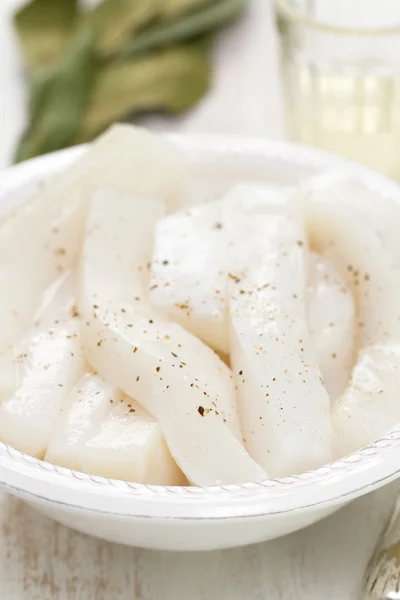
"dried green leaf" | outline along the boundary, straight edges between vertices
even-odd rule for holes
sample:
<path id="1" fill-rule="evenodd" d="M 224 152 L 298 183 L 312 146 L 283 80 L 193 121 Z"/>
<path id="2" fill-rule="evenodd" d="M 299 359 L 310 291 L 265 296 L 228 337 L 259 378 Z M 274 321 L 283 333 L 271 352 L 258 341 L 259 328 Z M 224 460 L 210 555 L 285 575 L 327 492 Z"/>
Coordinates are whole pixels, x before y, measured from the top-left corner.
<path id="1" fill-rule="evenodd" d="M 248 0 L 214 0 L 214 2 L 201 7 L 193 11 L 171 20 L 155 24 L 146 28 L 129 42 L 122 46 L 120 53 L 120 57 L 124 59 L 168 46 L 174 44 L 184 42 L 198 36 L 219 28 L 239 15 L 247 5 Z"/>
<path id="2" fill-rule="evenodd" d="M 17 148 L 15 160 L 18 162 L 71 145 L 81 129 L 86 107 L 89 101 L 97 68 L 97 62 L 95 54 L 96 39 L 91 28 L 83 28 L 74 38 L 57 66 L 46 73 L 37 77 L 32 88 L 30 107 L 30 123 Z"/>
<path id="3" fill-rule="evenodd" d="M 57 60 L 66 46 L 75 29 L 78 15 L 77 0 L 32 0 L 14 15 L 14 24 L 28 68 L 35 70 L 48 66 Z"/>
<path id="4" fill-rule="evenodd" d="M 116 120 L 123 120 L 138 112 L 159 110 L 172 113 L 179 112 L 191 107 L 205 92 L 209 85 L 211 68 L 208 53 L 210 41 L 214 32 L 227 22 L 237 16 L 246 5 L 247 0 L 104 0 L 97 8 L 81 17 L 75 25 L 75 31 L 58 59 L 52 66 L 34 73 L 31 84 L 29 111 L 29 126 L 20 143 L 16 157 L 18 161 L 65 147 L 79 141 L 90 140 Z M 30 7 L 51 2 L 58 5 L 61 0 L 32 0 Z M 34 35 L 41 35 L 39 29 L 32 27 L 29 34 L 29 44 L 33 45 Z M 38 66 L 38 62 L 31 59 L 30 66 Z M 191 41 L 186 46 L 175 45 Z M 104 62 L 104 53 L 108 60 Z"/>
<path id="5" fill-rule="evenodd" d="M 191 107 L 204 95 L 209 86 L 211 75 L 211 66 L 205 44 L 196 44 L 176 47 L 144 57 L 110 65 L 102 71 L 98 78 L 92 99 L 87 110 L 82 130 L 75 141 L 78 143 L 91 140 L 115 121 L 125 120 L 135 113 L 146 111 L 161 111 L 171 113 L 178 113 Z"/>
<path id="6" fill-rule="evenodd" d="M 208 4 L 215 3 L 215 0 L 164 0 L 160 15 L 160 19 L 168 19 L 176 16 L 183 13 L 194 9 L 203 4 Z"/>
<path id="7" fill-rule="evenodd" d="M 160 15 L 160 8 L 163 4 L 164 0 L 103 0 L 88 16 L 88 21 L 95 29 L 99 37 L 99 49 L 101 53 L 109 54 L 118 50 L 121 44 L 132 38 L 133 33 L 138 29 L 146 25 Z"/>

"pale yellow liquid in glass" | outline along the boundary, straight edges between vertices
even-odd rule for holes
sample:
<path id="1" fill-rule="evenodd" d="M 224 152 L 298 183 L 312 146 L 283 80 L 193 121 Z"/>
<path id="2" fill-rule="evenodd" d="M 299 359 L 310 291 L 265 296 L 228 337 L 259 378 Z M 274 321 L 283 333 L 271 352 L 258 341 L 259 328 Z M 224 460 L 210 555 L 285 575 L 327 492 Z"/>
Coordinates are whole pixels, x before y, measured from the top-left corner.
<path id="1" fill-rule="evenodd" d="M 287 115 L 288 133 L 291 138 L 304 144 L 314 146 L 364 164 L 393 178 L 400 179 L 400 78 L 390 74 L 374 73 L 373 68 L 346 73 L 341 70 L 317 68 L 311 65 L 304 66 L 294 62 L 286 65 Z"/>

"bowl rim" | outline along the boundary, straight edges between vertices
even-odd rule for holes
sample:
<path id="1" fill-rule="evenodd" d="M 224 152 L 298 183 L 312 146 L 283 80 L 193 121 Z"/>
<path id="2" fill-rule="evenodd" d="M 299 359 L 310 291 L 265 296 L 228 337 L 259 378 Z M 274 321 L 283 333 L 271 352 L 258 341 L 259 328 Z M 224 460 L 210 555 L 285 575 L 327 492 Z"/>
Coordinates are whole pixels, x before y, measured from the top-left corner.
<path id="1" fill-rule="evenodd" d="M 400 475 L 400 425 L 386 436 L 346 457 L 310 471 L 293 476 L 259 482 L 206 487 L 158 486 L 140 484 L 94 476 L 54 465 L 30 456 L 0 442 L 0 486 L 10 492 L 33 502 L 48 502 L 74 510 L 82 510 L 122 517 L 141 519 L 148 518 L 186 520 L 242 519 L 281 515 L 295 511 L 310 511 L 327 506 L 340 505 L 387 483 Z M 400 203 L 400 185 L 362 166 L 318 150 L 287 142 L 214 134 L 167 134 L 166 137 L 194 156 L 199 153 L 226 156 L 231 159 L 239 159 L 245 155 L 258 159 L 285 162 L 293 166 L 314 168 L 320 171 L 339 170 L 353 175 L 382 197 L 392 198 Z M 31 187 L 39 179 L 48 180 L 49 173 L 60 171 L 85 151 L 86 146 L 78 146 L 40 157 L 9 168 L 0 173 L 0 205 L 26 184 Z"/>

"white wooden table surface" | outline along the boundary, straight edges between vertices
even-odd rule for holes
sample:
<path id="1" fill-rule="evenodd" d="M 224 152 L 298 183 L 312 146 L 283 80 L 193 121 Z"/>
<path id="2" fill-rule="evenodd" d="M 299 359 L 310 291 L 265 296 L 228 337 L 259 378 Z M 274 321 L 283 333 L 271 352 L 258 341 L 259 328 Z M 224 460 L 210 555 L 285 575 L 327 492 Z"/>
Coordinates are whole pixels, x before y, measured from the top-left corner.
<path id="1" fill-rule="evenodd" d="M 52 522 L 13 498 L 0 493 L 0 600 L 306 600 L 359 600 L 359 591 L 363 571 L 377 534 L 384 520 L 399 486 L 392 485 L 354 503 L 332 517 L 306 530 L 276 541 L 243 549 L 210 553 L 185 554 L 147 551 L 122 547 L 86 537 Z M 216 51 L 216 81 L 214 90 L 199 108 L 183 119 L 167 124 L 163 121 L 152 122 L 153 126 L 190 131 L 213 131 L 261 135 L 278 138 L 282 136 L 281 106 L 277 73 L 275 40 L 269 0 L 253 0 L 247 18 L 222 35 Z M 25 94 L 22 70 L 9 22 L 9 15 L 22 0 L 0 0 L 0 169 L 9 163 L 16 137 L 23 127 Z"/>

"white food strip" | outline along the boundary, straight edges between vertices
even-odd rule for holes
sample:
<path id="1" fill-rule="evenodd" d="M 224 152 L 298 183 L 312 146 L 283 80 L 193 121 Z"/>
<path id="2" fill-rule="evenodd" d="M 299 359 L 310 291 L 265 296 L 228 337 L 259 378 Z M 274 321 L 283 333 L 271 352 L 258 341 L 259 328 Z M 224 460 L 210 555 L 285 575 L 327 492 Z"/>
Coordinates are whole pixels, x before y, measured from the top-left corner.
<path id="1" fill-rule="evenodd" d="M 60 410 L 55 426 L 52 432 L 45 457 L 46 461 L 65 467 L 82 471 L 82 461 L 84 457 L 88 440 L 97 434 L 113 404 L 120 403 L 124 396 L 122 392 L 112 384 L 104 380 L 101 376 L 90 373 L 86 373 L 77 383 L 68 395 Z"/>
<path id="2" fill-rule="evenodd" d="M 227 323 L 226 288 L 226 269 L 225 265 L 227 249 L 225 242 L 226 237 L 222 221 L 222 202 L 214 202 L 208 205 L 202 205 L 189 210 L 171 215 L 162 220 L 157 227 L 150 285 L 151 301 L 152 305 L 180 324 L 215 349 L 227 354 L 229 350 Z"/>
<path id="3" fill-rule="evenodd" d="M 312 253 L 309 260 L 309 284 L 307 292 L 307 317 L 311 339 L 315 345 L 318 363 L 323 377 L 324 384 L 332 401 L 336 400 L 347 384 L 354 361 L 356 326 L 355 304 L 353 295 L 345 282 L 327 258 L 316 254 Z"/>
<path id="4" fill-rule="evenodd" d="M 146 304 L 146 294 L 142 290 L 147 290 L 149 271 L 149 258 L 152 254 L 155 226 L 165 213 L 164 205 L 160 202 L 128 194 L 117 194 L 109 189 L 98 191 L 94 196 L 87 225 L 82 267 L 84 272 L 83 284 L 84 290 L 88 295 L 84 300 L 90 300 L 90 305 L 93 309 L 100 304 L 111 305 L 115 302 L 123 300 L 130 304 L 139 305 Z"/>
<path id="5" fill-rule="evenodd" d="M 235 235 L 224 213 L 226 205 L 238 208 L 238 218 L 243 216 L 240 211 L 253 210 L 258 206 L 267 207 L 268 212 L 273 212 L 281 208 L 286 201 L 286 193 L 282 190 L 259 184 L 240 184 L 221 200 L 202 205 L 168 216 L 157 225 L 150 288 L 150 297 L 152 305 L 177 322 L 215 349 L 225 354 L 229 354 L 229 337 L 227 297 L 227 271 L 231 260 L 230 253 Z"/>
<path id="6" fill-rule="evenodd" d="M 185 485 L 187 481 L 170 454 L 160 425 L 133 400 L 127 398 L 113 407 L 101 425 L 98 433 L 87 442 L 82 459 L 82 470 L 89 473 L 106 477 L 139 483 L 159 485 Z"/>
<path id="7" fill-rule="evenodd" d="M 57 417 L 65 398 L 86 367 L 80 349 L 79 328 L 76 318 L 47 329 L 35 329 L 16 347 L 17 386 L 15 392 L 4 400 L 0 407 L 0 439 L 23 452 L 42 458 L 45 452 Z"/>
<path id="8" fill-rule="evenodd" d="M 68 269 L 62 274 L 45 290 L 39 307 L 34 317 L 34 327 L 37 333 L 39 331 L 45 332 L 54 326 L 64 322 L 68 322 L 79 314 L 75 303 L 76 293 L 76 273 Z M 14 394 L 16 387 L 18 383 L 17 378 L 18 372 L 16 365 L 15 354 L 22 354 L 14 349 L 0 362 L 1 368 L 1 379 L 3 383 L 8 382 L 8 387 L 7 394 L 3 387 L 3 397 L 7 398 Z"/>
<path id="9" fill-rule="evenodd" d="M 125 397 L 121 391 L 98 375 L 87 372 L 78 382 L 65 401 L 60 412 L 44 460 L 62 466 L 97 475 L 141 483 L 167 485 L 181 485 L 185 483 L 184 477 L 169 453 L 160 426 L 132 400 Z"/>
<path id="10" fill-rule="evenodd" d="M 239 417 L 233 389 L 230 370 L 207 348 L 201 342 L 173 323 L 167 322 L 160 324 L 164 329 L 163 336 L 152 325 L 159 321 L 158 315 L 148 306 L 147 299 L 148 275 L 148 259 L 152 251 L 155 225 L 163 214 L 164 209 L 161 203 L 127 195 L 117 197 L 110 192 L 104 191 L 96 194 L 87 226 L 87 235 L 83 260 L 83 289 L 85 310 L 91 316 L 100 309 L 110 308 L 110 318 L 116 325 L 118 321 L 124 329 L 132 329 L 136 321 L 135 338 L 139 344 L 139 330 L 143 342 L 149 343 L 155 334 L 155 344 L 162 347 L 165 354 L 173 360 L 179 353 L 179 348 L 186 344 L 195 345 L 199 356 L 197 360 L 216 378 L 216 393 L 220 399 L 218 408 L 235 435 L 241 439 Z M 100 340 L 97 353 L 102 354 L 101 348 L 104 342 Z M 138 396 L 129 393 L 133 398 Z M 118 312 L 114 314 L 117 306 Z"/>
<path id="11" fill-rule="evenodd" d="M 239 440 L 239 423 L 236 402 L 230 370 L 213 351 L 178 325 L 161 320 L 148 307 L 144 299 L 145 293 L 143 283 L 132 266 L 133 252 L 128 252 L 129 244 L 141 244 L 147 249 L 152 239 L 154 223 L 137 218 L 142 209 L 140 198 L 120 196 L 113 197 L 97 196 L 92 203 L 83 255 L 81 305 L 84 316 L 82 331 L 84 347 L 88 359 L 98 372 L 134 398 L 159 421 L 172 455 L 190 481 L 200 485 L 262 480 L 267 475 L 248 455 Z M 155 222 L 159 214 L 159 206 L 155 203 L 146 207 L 147 214 L 153 214 Z M 114 240 L 111 246 L 105 243 L 104 232 Z"/>
<path id="12" fill-rule="evenodd" d="M 15 380 L 9 378 L 12 347 L 31 324 L 31 320 L 45 290 L 66 269 L 73 265 L 80 250 L 85 212 L 88 201 L 96 189 L 109 185 L 117 192 L 132 191 L 148 196 L 154 196 L 166 202 L 170 208 L 180 206 L 186 197 L 188 172 L 185 160 L 173 145 L 142 129 L 128 125 L 116 125 L 97 140 L 83 157 L 59 175 L 38 189 L 30 200 L 0 225 L 0 329 L 1 333 L 0 350 L 0 399 L 11 392 L 15 385 Z"/>
<path id="13" fill-rule="evenodd" d="M 357 218 L 373 229 L 384 247 L 388 252 L 390 260 L 396 269 L 400 269 L 399 218 L 399 206 L 395 199 L 386 195 L 383 210 L 381 210 L 382 202 L 378 200 L 375 194 L 358 179 L 345 173 L 328 172 L 311 178 L 303 184 L 307 193 L 316 194 L 320 197 L 324 197 L 326 201 L 333 202 L 346 206 L 350 204 Z"/>
<path id="14" fill-rule="evenodd" d="M 74 317 L 79 317 L 79 311 L 76 303 L 77 287 L 77 276 L 76 269 L 69 269 L 57 278 L 44 292 L 41 303 L 34 317 L 34 327 L 49 328 L 58 324 L 62 321 L 67 321 Z"/>
<path id="15" fill-rule="evenodd" d="M 0 400 L 14 391 L 16 383 L 15 378 L 9 378 L 13 347 L 24 333 L 32 324 L 35 310 L 39 305 L 45 291 L 62 273 L 70 268 L 76 260 L 80 245 L 83 221 L 83 212 L 73 196 L 65 204 L 61 204 L 62 196 L 56 193 L 50 197 L 43 193 L 21 208 L 0 226 L 0 329 L 1 333 L 0 348 Z"/>
<path id="16" fill-rule="evenodd" d="M 398 300 L 400 296 L 400 278 L 391 256 L 372 226 L 358 217 L 357 206 L 353 207 L 350 196 L 346 204 L 335 201 L 334 197 L 316 192 L 308 195 L 307 212 L 308 227 L 313 245 L 319 252 L 325 252 L 335 264 L 351 288 L 356 299 L 358 314 L 358 337 L 359 347 L 356 362 L 348 385 L 334 405 L 333 424 L 336 431 L 336 454 L 342 456 L 364 446 L 388 432 L 400 419 L 400 405 L 398 401 L 398 391 L 400 383 L 400 313 Z M 387 209 L 380 202 L 376 207 L 377 214 Z"/>
<path id="17" fill-rule="evenodd" d="M 249 452 L 273 477 L 297 473 L 328 462 L 332 455 L 332 435 L 329 411 L 329 397 L 324 387 L 306 322 L 305 293 L 305 256 L 306 248 L 304 231 L 296 216 L 288 216 L 283 213 L 272 215 L 258 206 L 252 212 L 246 202 L 247 210 L 237 231 L 237 247 L 233 249 L 230 277 L 229 301 L 231 320 L 231 360 L 240 403 L 243 431 Z M 232 221 L 238 222 L 236 208 L 232 213 Z"/>

